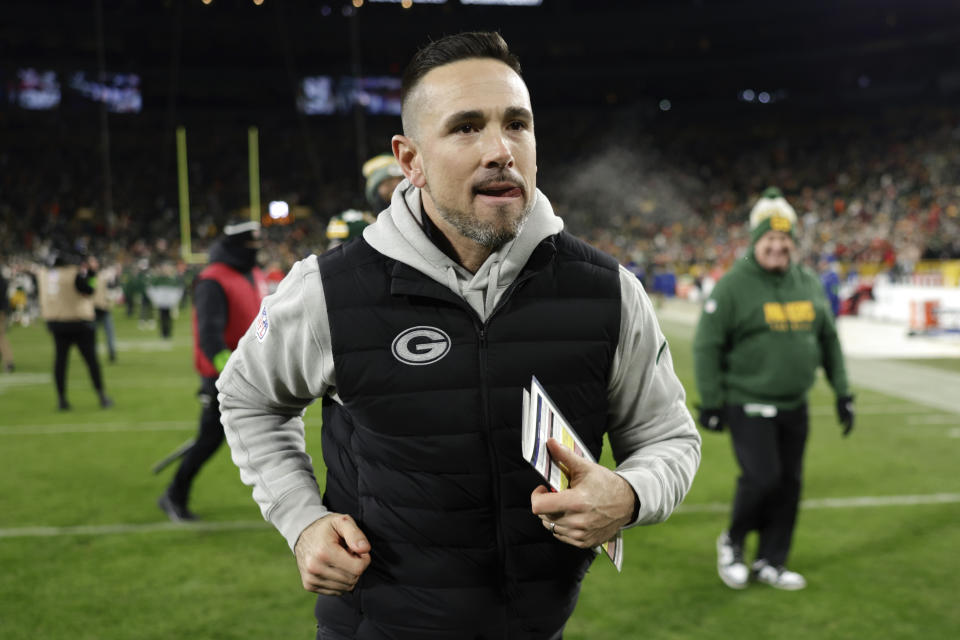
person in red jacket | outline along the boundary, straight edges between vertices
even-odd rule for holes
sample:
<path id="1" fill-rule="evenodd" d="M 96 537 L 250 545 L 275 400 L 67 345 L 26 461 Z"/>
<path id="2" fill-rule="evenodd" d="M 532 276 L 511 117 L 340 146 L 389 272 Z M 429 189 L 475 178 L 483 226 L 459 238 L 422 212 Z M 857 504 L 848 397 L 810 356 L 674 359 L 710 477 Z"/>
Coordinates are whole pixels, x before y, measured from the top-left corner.
<path id="1" fill-rule="evenodd" d="M 200 469 L 220 446 L 224 439 L 215 384 L 231 353 L 256 317 L 262 300 L 267 294 L 267 281 L 255 262 L 260 245 L 260 224 L 252 220 L 225 225 L 224 233 L 210 248 L 210 262 L 197 277 L 194 292 L 193 332 L 194 336 L 194 364 L 202 379 L 198 395 L 203 406 L 197 435 L 193 443 L 185 452 L 172 482 L 158 500 L 158 506 L 175 522 L 196 520 L 196 515 L 187 508 L 191 485 Z"/>

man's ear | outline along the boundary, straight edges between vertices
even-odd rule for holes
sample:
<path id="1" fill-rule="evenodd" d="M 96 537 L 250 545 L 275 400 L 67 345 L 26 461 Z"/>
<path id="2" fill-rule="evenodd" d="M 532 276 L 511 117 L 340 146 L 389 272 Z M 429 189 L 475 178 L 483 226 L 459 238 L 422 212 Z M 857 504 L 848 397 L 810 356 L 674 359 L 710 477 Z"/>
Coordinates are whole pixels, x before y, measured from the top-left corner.
<path id="1" fill-rule="evenodd" d="M 405 177 L 415 186 L 422 189 L 426 183 L 422 168 L 422 161 L 415 142 L 406 136 L 398 134 L 393 136 L 391 141 L 393 153 Z"/>

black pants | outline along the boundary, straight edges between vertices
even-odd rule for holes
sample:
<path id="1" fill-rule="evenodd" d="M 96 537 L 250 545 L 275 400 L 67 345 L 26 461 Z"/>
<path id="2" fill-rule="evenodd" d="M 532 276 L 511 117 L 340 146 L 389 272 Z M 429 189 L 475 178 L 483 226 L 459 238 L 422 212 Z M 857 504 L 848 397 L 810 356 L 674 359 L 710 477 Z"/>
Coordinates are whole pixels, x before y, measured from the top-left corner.
<path id="1" fill-rule="evenodd" d="M 61 402 L 66 402 L 66 380 L 70 346 L 76 345 L 87 366 L 94 388 L 102 395 L 103 387 L 100 366 L 96 356 L 95 339 L 95 322 L 80 322 L 48 322 L 48 328 L 53 335 L 55 346 L 54 377 L 58 396 Z"/>
<path id="2" fill-rule="evenodd" d="M 172 500 L 181 504 L 187 505 L 191 484 L 201 468 L 214 454 L 225 438 L 220 419 L 220 413 L 215 384 L 217 378 L 204 377 L 198 395 L 203 403 L 197 437 L 194 443 L 184 456 L 169 488 L 168 492 Z"/>
<path id="3" fill-rule="evenodd" d="M 727 421 L 730 427 L 733 446 L 741 471 L 737 484 L 729 533 L 732 543 L 742 546 L 748 531 L 759 531 L 758 559 L 764 559 L 774 566 L 784 565 L 790 549 L 797 516 L 802 484 L 802 470 L 803 456 L 808 433 L 808 417 L 807 406 L 792 410 L 780 410 L 777 416 L 770 418 L 747 415 L 742 406 L 727 407 Z"/>
<path id="4" fill-rule="evenodd" d="M 160 330 L 161 337 L 165 339 L 171 338 L 172 334 L 172 321 L 171 308 L 166 308 L 162 307 L 159 308 Z"/>

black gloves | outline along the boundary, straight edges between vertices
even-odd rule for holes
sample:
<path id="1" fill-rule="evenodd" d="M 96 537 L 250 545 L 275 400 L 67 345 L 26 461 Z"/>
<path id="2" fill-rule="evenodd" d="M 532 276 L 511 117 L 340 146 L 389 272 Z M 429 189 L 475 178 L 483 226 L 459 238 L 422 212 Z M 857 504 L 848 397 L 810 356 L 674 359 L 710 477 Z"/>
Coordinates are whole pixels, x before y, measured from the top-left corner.
<path id="1" fill-rule="evenodd" d="M 722 409 L 700 408 L 699 415 L 699 422 L 705 429 L 716 432 L 721 432 L 724 427 L 724 413 Z"/>
<path id="2" fill-rule="evenodd" d="M 847 436 L 853 430 L 855 414 L 852 395 L 838 397 L 836 401 L 836 409 L 838 421 L 843 427 L 843 436 Z"/>

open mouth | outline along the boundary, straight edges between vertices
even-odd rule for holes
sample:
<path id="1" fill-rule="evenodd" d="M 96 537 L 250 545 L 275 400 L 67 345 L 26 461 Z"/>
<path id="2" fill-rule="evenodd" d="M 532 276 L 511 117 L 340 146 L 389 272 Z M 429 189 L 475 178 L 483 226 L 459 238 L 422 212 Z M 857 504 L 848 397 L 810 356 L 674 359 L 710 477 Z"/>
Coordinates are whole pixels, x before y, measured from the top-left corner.
<path id="1" fill-rule="evenodd" d="M 504 183 L 494 183 L 481 186 L 474 189 L 475 194 L 492 198 L 502 198 L 506 199 L 523 197 L 523 190 L 515 184 L 502 182 Z"/>

